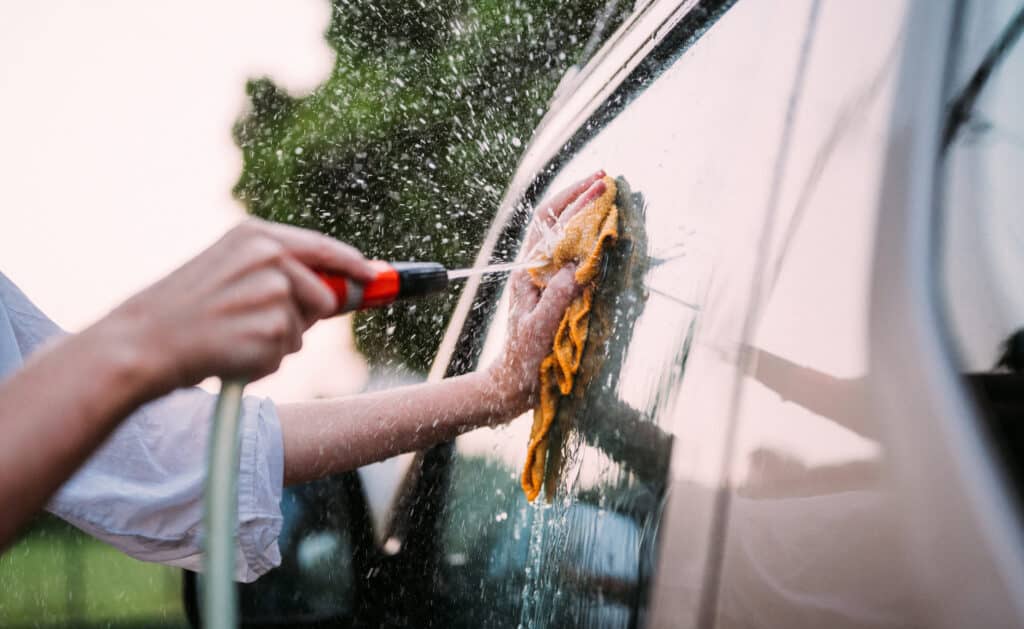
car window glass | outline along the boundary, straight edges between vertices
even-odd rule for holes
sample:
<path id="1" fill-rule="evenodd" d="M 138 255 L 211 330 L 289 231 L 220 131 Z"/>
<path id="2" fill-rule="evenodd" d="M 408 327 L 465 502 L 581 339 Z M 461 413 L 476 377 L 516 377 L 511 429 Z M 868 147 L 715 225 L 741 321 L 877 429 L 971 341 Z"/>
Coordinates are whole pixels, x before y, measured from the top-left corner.
<path id="1" fill-rule="evenodd" d="M 357 562 L 354 556 L 355 541 L 351 532 L 356 515 L 349 506 L 344 485 L 347 478 L 330 478 L 285 489 L 281 504 L 284 523 L 278 540 L 283 563 L 278 568 L 253 583 L 242 586 L 241 605 L 242 618 L 247 622 L 265 623 L 272 621 L 286 622 L 292 618 L 300 617 L 319 620 L 351 617 L 356 612 Z"/>

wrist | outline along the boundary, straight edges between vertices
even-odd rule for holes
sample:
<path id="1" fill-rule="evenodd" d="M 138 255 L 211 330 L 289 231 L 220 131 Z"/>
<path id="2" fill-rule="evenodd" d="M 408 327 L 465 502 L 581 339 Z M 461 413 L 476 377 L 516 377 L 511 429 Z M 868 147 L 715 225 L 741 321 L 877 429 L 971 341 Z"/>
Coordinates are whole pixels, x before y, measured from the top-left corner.
<path id="1" fill-rule="evenodd" d="M 486 379 L 488 388 L 486 393 L 496 411 L 496 420 L 502 422 L 510 420 L 529 410 L 533 405 L 535 377 L 528 379 L 519 373 L 504 362 L 499 360 L 491 364 L 481 375 Z"/>
<path id="2" fill-rule="evenodd" d="M 166 354 L 153 340 L 153 336 L 145 321 L 145 317 L 131 312 L 131 308 L 126 304 L 88 328 L 79 335 L 96 357 L 101 357 L 102 367 L 107 375 L 115 381 L 120 389 L 128 394 L 139 404 L 167 393 L 181 385 L 177 383 L 175 369 L 163 359 Z"/>

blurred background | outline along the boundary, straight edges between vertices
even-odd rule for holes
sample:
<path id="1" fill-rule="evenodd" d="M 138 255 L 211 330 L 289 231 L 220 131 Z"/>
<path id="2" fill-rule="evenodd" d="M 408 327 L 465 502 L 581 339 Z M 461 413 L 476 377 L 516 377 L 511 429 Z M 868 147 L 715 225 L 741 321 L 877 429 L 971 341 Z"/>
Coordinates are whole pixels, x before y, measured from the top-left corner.
<path id="1" fill-rule="evenodd" d="M 409 2 L 397 0 L 265 0 L 159 3 L 110 0 L 99 2 L 6 3 L 0 7 L 0 91 L 5 103 L 0 120 L 0 213 L 0 268 L 64 329 L 78 331 L 133 293 L 190 258 L 248 213 L 324 231 L 361 248 L 368 256 L 396 260 L 436 260 L 452 266 L 469 265 L 521 152 L 565 71 L 588 55 L 624 18 L 632 3 L 613 0 L 553 0 Z M 137 562 L 45 516 L 0 561 L 0 626 L 184 626 L 179 571 Z M 280 372 L 249 387 L 248 392 L 284 401 L 343 394 L 424 377 L 458 294 L 317 324 L 307 335 L 304 351 L 288 359 Z"/>

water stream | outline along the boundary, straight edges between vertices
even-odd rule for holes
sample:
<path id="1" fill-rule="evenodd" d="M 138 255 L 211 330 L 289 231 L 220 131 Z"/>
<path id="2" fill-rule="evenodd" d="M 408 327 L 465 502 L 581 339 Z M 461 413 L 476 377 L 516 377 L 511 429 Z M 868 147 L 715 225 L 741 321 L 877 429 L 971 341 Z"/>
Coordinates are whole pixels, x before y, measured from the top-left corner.
<path id="1" fill-rule="evenodd" d="M 541 267 L 548 263 L 546 260 L 527 260 L 520 262 L 504 263 L 480 267 L 457 269 L 448 271 L 448 276 L 449 280 L 455 280 L 467 278 L 474 275 L 508 272 L 519 269 Z"/>

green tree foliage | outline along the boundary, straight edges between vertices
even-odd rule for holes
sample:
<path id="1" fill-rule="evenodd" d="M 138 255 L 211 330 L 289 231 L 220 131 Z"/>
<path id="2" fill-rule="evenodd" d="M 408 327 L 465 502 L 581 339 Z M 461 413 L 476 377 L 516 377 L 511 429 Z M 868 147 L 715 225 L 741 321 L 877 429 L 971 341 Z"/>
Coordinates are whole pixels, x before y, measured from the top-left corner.
<path id="1" fill-rule="evenodd" d="M 264 77 L 247 83 L 252 108 L 235 126 L 235 137 L 244 154 L 244 169 L 234 192 L 254 215 L 316 229 L 358 246 L 371 257 L 393 260 L 435 260 L 455 268 L 470 264 L 517 161 L 561 76 L 579 54 L 605 7 L 605 0 L 566 2 L 555 0 L 333 0 L 332 20 L 326 36 L 338 57 L 327 81 L 308 96 L 292 97 Z M 449 295 L 361 314 L 356 319 L 356 342 L 375 368 L 390 366 L 423 373 L 428 367 L 457 296 Z"/>

